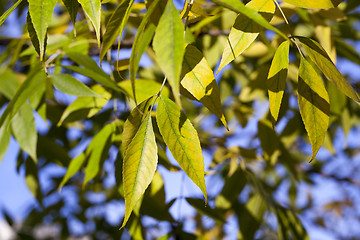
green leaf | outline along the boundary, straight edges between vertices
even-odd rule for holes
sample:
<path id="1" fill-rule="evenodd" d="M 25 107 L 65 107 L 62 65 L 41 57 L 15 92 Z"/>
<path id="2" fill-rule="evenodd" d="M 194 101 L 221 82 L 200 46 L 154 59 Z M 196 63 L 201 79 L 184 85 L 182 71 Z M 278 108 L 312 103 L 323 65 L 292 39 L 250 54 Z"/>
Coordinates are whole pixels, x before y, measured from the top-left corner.
<path id="1" fill-rule="evenodd" d="M 12 133 L 14 137 L 17 141 L 23 150 L 28 153 L 35 163 L 37 162 L 37 155 L 36 151 L 37 147 L 37 131 L 35 125 L 35 121 L 31 107 L 28 103 L 24 103 L 21 107 L 17 113 L 14 116 L 11 121 L 11 125 Z"/>
<path id="2" fill-rule="evenodd" d="M 76 19 L 79 7 L 79 4 L 77 0 L 62 0 L 70 15 L 70 18 L 73 24 L 74 28 L 75 35 L 76 33 L 76 28 L 75 23 L 76 25 Z"/>
<path id="3" fill-rule="evenodd" d="M 44 52 L 41 54 L 40 44 L 39 40 L 37 35 L 33 24 L 30 15 L 28 11 L 26 22 L 27 29 L 30 37 L 30 39 L 33 45 L 33 48 L 31 47 L 28 48 L 30 53 L 28 54 L 33 54 L 34 52 L 33 53 L 34 48 L 35 50 L 38 54 L 40 57 L 40 54 L 43 59 L 45 54 L 47 43 L 47 34 L 45 37 Z M 25 55 L 29 53 L 27 52 L 29 51 L 25 51 L 20 55 Z"/>
<path id="4" fill-rule="evenodd" d="M 137 98 L 138 101 L 141 102 L 147 99 L 152 96 L 156 95 L 159 91 L 161 88 L 161 84 L 155 81 L 151 80 L 140 79 L 136 79 L 135 81 L 136 83 L 136 87 L 135 91 Z M 129 97 L 134 98 L 133 95 L 131 83 L 129 80 L 124 80 L 126 81 L 121 81 L 118 85 L 122 88 Z M 162 90 L 162 95 L 168 97 L 169 95 L 169 91 L 168 89 L 165 85 Z"/>
<path id="5" fill-rule="evenodd" d="M 149 109 L 149 108 L 153 102 L 153 97 L 152 97 L 142 102 L 132 110 L 130 114 L 124 124 L 124 129 L 122 135 L 122 141 L 121 148 L 124 154 L 125 153 L 132 140 L 136 134 L 141 124 L 148 113 Z"/>
<path id="6" fill-rule="evenodd" d="M 337 6 L 341 1 L 335 0 L 315 0 L 317 1 L 311 0 L 282 0 L 285 2 L 295 5 L 299 7 L 308 8 L 333 8 Z"/>
<path id="7" fill-rule="evenodd" d="M 82 153 L 76 157 L 77 158 L 72 159 L 69 165 L 66 173 L 58 187 L 58 188 L 60 192 L 62 188 L 66 183 L 67 181 L 79 171 L 86 159 L 86 155 L 83 153 Z"/>
<path id="8" fill-rule="evenodd" d="M 94 27 L 97 38 L 98 45 L 100 48 L 100 38 L 101 34 L 100 30 L 101 12 L 101 0 L 78 0 L 78 1 L 81 5 L 86 15 L 89 19 L 93 26 Z"/>
<path id="9" fill-rule="evenodd" d="M 204 165 L 202 151 L 197 133 L 190 121 L 177 105 L 175 103 L 168 99 L 160 97 L 160 100 L 157 109 L 156 118 L 160 132 L 166 144 L 177 162 L 194 183 L 200 188 L 204 195 L 206 202 L 207 200 L 207 196 L 204 175 Z"/>
<path id="10" fill-rule="evenodd" d="M 46 38 L 47 32 L 48 24 L 51 20 L 52 14 L 54 9 L 57 2 L 57 0 L 28 0 L 29 4 L 29 15 L 30 13 L 32 23 L 39 41 L 40 57 L 40 61 L 42 61 L 45 53 Z"/>
<path id="11" fill-rule="evenodd" d="M 46 75 L 42 68 L 42 64 L 38 64 L 38 65 L 34 67 L 28 75 L 27 79 L 25 80 L 17 91 L 16 93 L 9 103 L 7 107 L 3 113 L 0 118 L 0 128 L 4 123 L 7 117 L 12 118 L 12 117 L 20 108 L 31 96 L 33 93 L 38 87 L 40 85 L 46 80 Z"/>
<path id="12" fill-rule="evenodd" d="M 220 92 L 217 84 L 212 70 L 204 57 L 200 51 L 195 47 L 191 45 L 188 45 L 185 50 L 182 68 L 182 76 L 181 85 L 195 97 L 199 101 L 218 117 L 222 122 L 227 129 L 227 123 L 224 115 L 222 111 L 222 107 L 220 99 Z"/>
<path id="13" fill-rule="evenodd" d="M 360 100 L 357 94 L 350 84 L 346 81 L 342 75 L 338 70 L 326 52 L 319 43 L 311 39 L 304 37 L 299 37 L 295 37 L 301 42 L 306 52 L 309 56 L 312 61 L 316 63 L 317 67 L 321 70 L 326 77 L 334 83 L 339 90 L 349 97 L 355 101 L 360 102 Z"/>
<path id="14" fill-rule="evenodd" d="M 131 12 L 132 6 L 134 2 L 134 0 L 125 0 L 121 2 L 121 3 L 116 9 L 113 13 L 108 22 L 106 25 L 106 30 L 104 35 L 102 44 L 100 52 L 100 60 L 101 62 L 107 52 L 118 37 L 120 42 L 123 30 Z"/>
<path id="15" fill-rule="evenodd" d="M 101 96 L 93 91 L 88 87 L 84 84 L 68 74 L 56 74 L 52 75 L 50 79 L 51 79 L 53 84 L 56 88 L 64 93 L 71 95 L 77 96 L 88 97 L 101 97 Z"/>
<path id="16" fill-rule="evenodd" d="M 2 94 L 9 99 L 10 99 L 13 97 L 20 86 L 21 84 L 17 77 L 16 76 L 12 71 L 8 69 L 3 69 L 5 70 L 0 70 L 0 93 Z"/>
<path id="17" fill-rule="evenodd" d="M 16 8 L 23 0 L 19 0 L 9 8 L 6 12 L 1 15 L 0 20 L 0 27 L 4 22 L 9 16 Z"/>
<path id="18" fill-rule="evenodd" d="M 168 1 L 164 12 L 159 21 L 158 26 L 156 30 L 153 42 L 153 46 L 156 56 L 157 61 L 168 80 L 172 88 L 173 93 L 176 101 L 179 106 L 181 105 L 179 94 L 180 84 L 180 76 L 183 57 L 185 48 L 184 47 L 185 42 L 184 37 L 184 26 L 180 19 L 178 11 L 175 7 L 172 1 Z"/>
<path id="19" fill-rule="evenodd" d="M 105 98 L 89 97 L 80 97 L 78 98 L 66 108 L 61 117 L 57 125 L 59 126 L 66 122 L 66 123 L 75 121 L 80 120 L 86 118 L 90 118 L 99 112 L 106 104 L 112 95 L 99 85 L 92 86 L 93 91 Z"/>
<path id="20" fill-rule="evenodd" d="M 156 170 L 158 158 L 157 155 L 157 147 L 151 119 L 151 114 L 148 115 L 141 124 L 136 134 L 132 140 L 125 154 L 123 166 L 124 197 L 125 199 L 125 215 L 122 227 L 124 227 L 130 216 L 135 206 L 151 182 L 154 176 Z"/>
<path id="21" fill-rule="evenodd" d="M 313 67 L 306 59 L 302 57 L 301 60 L 299 70 L 298 93 L 298 97 L 300 112 L 312 146 L 312 155 L 311 160 L 313 160 L 324 141 L 325 136 L 329 125 L 329 118 L 330 112 L 329 97 L 322 80 Z"/>
<path id="22" fill-rule="evenodd" d="M 1 127 L 0 128 L 0 140 L 1 138 L 0 145 L 0 164 L 7 151 L 8 146 L 10 139 L 10 135 L 11 135 L 9 130 L 9 126 L 8 122 Z"/>
<path id="23" fill-rule="evenodd" d="M 219 5 L 227 8 L 239 14 L 240 13 L 247 17 L 248 18 L 254 21 L 258 24 L 265 28 L 273 31 L 277 33 L 286 39 L 289 40 L 287 36 L 281 31 L 275 27 L 270 24 L 268 20 L 267 20 L 260 14 L 255 10 L 244 6 L 244 5 L 241 1 L 235 0 L 210 0 L 213 2 Z"/>
<path id="24" fill-rule="evenodd" d="M 241 12 L 236 19 L 228 38 L 227 44 L 226 44 L 217 73 L 224 67 L 233 60 L 237 57 L 245 50 L 249 47 L 252 42 L 254 42 L 257 37 L 262 29 L 262 27 L 256 22 L 249 18 Z M 256 11 L 260 13 L 266 20 L 266 21 L 270 21 L 275 11 L 275 5 L 273 0 L 253 0 L 246 5 L 246 9 L 251 9 Z"/>
<path id="25" fill-rule="evenodd" d="M 276 51 L 269 71 L 267 84 L 268 88 L 269 99 L 270 111 L 274 125 L 277 122 L 281 104 L 286 84 L 286 81 L 289 63 L 289 53 L 290 41 L 284 41 L 278 48 Z"/>
<path id="26" fill-rule="evenodd" d="M 104 126 L 94 137 L 88 147 L 86 153 L 89 157 L 87 165 L 85 169 L 85 178 L 83 183 L 83 187 L 92 179 L 97 175 L 101 168 L 101 165 L 108 156 L 109 149 L 111 145 L 111 137 L 115 129 L 115 121 Z"/>
<path id="27" fill-rule="evenodd" d="M 154 0 L 148 9 L 145 15 L 138 28 L 137 33 L 134 40 L 133 47 L 131 53 L 129 69 L 130 75 L 130 79 L 132 86 L 135 103 L 137 101 L 135 90 L 136 83 L 135 85 L 136 74 L 138 70 L 139 66 L 139 62 L 142 55 L 151 41 L 156 28 L 155 24 L 148 24 L 149 20 L 156 9 L 158 4 L 161 0 Z"/>

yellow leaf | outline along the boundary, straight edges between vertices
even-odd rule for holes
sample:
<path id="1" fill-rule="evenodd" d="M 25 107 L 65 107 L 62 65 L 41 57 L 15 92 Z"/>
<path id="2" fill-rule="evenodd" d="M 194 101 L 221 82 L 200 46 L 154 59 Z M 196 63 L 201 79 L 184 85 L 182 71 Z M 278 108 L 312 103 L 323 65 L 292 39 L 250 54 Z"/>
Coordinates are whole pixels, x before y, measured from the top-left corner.
<path id="1" fill-rule="evenodd" d="M 269 71 L 267 84 L 268 88 L 269 99 L 270 111 L 274 125 L 277 121 L 281 104 L 286 83 L 287 74 L 289 63 L 289 41 L 284 41 L 278 48 L 275 54 Z"/>
<path id="2" fill-rule="evenodd" d="M 185 52 L 182 69 L 182 76 L 181 85 L 189 92 L 199 101 L 218 117 L 222 122 L 227 129 L 227 123 L 224 115 L 222 111 L 219 89 L 217 84 L 212 70 L 200 51 L 195 47 L 191 45 L 188 45 L 185 50 Z"/>
<path id="3" fill-rule="evenodd" d="M 204 160 L 200 143 L 197 133 L 190 121 L 177 105 L 175 103 L 168 99 L 160 97 L 160 100 L 157 109 L 156 118 L 160 132 L 165 142 L 173 156 L 180 166 L 195 184 L 200 188 L 204 195 L 206 202 L 207 200 L 207 196 L 204 175 Z"/>
<path id="4" fill-rule="evenodd" d="M 229 35 L 229 37 L 223 53 L 219 68 L 217 73 L 229 63 L 237 57 L 245 50 L 249 47 L 252 42 L 254 42 L 262 28 L 261 26 L 252 20 L 240 13 L 237 17 Z M 273 0 L 254 0 L 249 2 L 246 6 L 251 9 L 258 11 L 268 21 L 270 21 L 275 11 L 275 5 Z"/>
<path id="5" fill-rule="evenodd" d="M 125 218 L 122 227 L 124 227 L 137 203 L 142 196 L 152 180 L 156 170 L 158 158 L 157 155 L 157 147 L 150 114 L 149 113 L 141 124 L 139 129 L 130 144 L 125 154 L 123 165 L 124 199 L 125 197 Z"/>
<path id="6" fill-rule="evenodd" d="M 300 112 L 307 132 L 309 136 L 310 142 L 312 146 L 312 155 L 311 160 L 313 160 L 324 141 L 325 136 L 328 128 L 329 122 L 330 107 L 328 94 L 325 88 L 324 84 L 322 80 L 313 67 L 306 59 L 302 57 L 301 59 L 299 71 L 298 92 L 298 97 Z"/>
<path id="7" fill-rule="evenodd" d="M 337 6 L 341 1 L 342 0 L 282 0 L 285 2 L 295 5 L 299 7 L 308 8 L 333 8 Z"/>

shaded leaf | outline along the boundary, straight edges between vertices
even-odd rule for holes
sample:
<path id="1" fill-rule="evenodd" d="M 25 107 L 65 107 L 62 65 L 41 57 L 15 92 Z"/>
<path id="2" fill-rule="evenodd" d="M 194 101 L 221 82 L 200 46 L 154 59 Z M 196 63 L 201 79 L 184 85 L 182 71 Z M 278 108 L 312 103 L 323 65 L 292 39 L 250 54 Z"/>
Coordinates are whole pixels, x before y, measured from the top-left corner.
<path id="1" fill-rule="evenodd" d="M 76 158 L 72 159 L 67 169 L 67 171 L 60 184 L 59 185 L 58 189 L 61 190 L 68 180 L 78 172 L 84 163 L 86 159 L 86 155 L 84 153 L 80 153 Z"/>
<path id="2" fill-rule="evenodd" d="M 101 10 L 101 0 L 78 0 L 78 1 L 81 5 L 86 15 L 89 19 L 93 26 L 94 27 L 97 38 L 98 45 L 100 48 L 100 36 L 101 34 L 100 30 Z"/>
<path id="3" fill-rule="evenodd" d="M 317 67 L 321 70 L 326 77 L 334 83 L 339 90 L 352 99 L 360 103 L 360 100 L 357 94 L 349 83 L 347 82 L 331 60 L 330 58 L 320 44 L 313 40 L 305 37 L 296 37 L 301 42 L 307 53 L 312 61 L 316 63 Z"/>
<path id="4" fill-rule="evenodd" d="M 184 26 L 180 18 L 177 10 L 174 5 L 172 1 L 168 1 L 164 12 L 159 21 L 158 26 L 156 30 L 153 42 L 153 46 L 156 56 L 157 61 L 168 80 L 172 88 L 173 93 L 176 101 L 180 107 L 181 105 L 179 94 L 180 90 L 180 78 L 181 68 L 184 52 L 184 46 L 185 42 L 184 37 Z"/>
<path id="5" fill-rule="evenodd" d="M 329 123 L 329 116 L 330 112 L 329 97 L 322 80 L 309 62 L 305 58 L 301 58 L 301 61 L 299 71 L 299 75 L 298 96 L 300 112 L 306 129 L 309 136 L 312 147 L 312 155 L 311 160 L 313 160 L 324 141 L 327 130 Z"/>
<path id="6" fill-rule="evenodd" d="M 222 111 L 222 105 L 221 105 L 219 89 L 217 84 L 212 70 L 200 51 L 195 47 L 191 45 L 188 45 L 185 50 L 182 68 L 182 76 L 181 85 L 195 97 L 199 101 L 218 117 L 222 122 L 227 129 L 227 123 L 224 115 Z"/>
<path id="7" fill-rule="evenodd" d="M 76 32 L 76 18 L 78 11 L 80 5 L 79 4 L 77 0 L 62 0 L 70 15 L 70 18 L 73 24 L 75 34 Z"/>
<path id="8" fill-rule="evenodd" d="M 262 28 L 259 24 L 251 19 L 249 19 L 247 15 L 240 13 L 236 19 L 228 38 L 227 44 L 226 44 L 217 73 L 224 67 L 233 60 L 237 57 L 245 50 L 249 47 L 252 42 L 256 39 Z M 273 0 L 253 0 L 248 3 L 245 8 L 254 10 L 260 13 L 266 20 L 266 21 L 270 21 L 275 11 L 275 5 Z"/>
<path id="9" fill-rule="evenodd" d="M 175 103 L 168 99 L 160 97 L 160 100 L 157 109 L 156 118 L 160 132 L 166 144 L 177 162 L 194 183 L 200 188 L 204 195 L 206 201 L 207 201 L 206 186 L 204 176 L 204 165 L 202 151 L 197 133 L 190 121 L 177 105 Z"/>
<path id="10" fill-rule="evenodd" d="M 41 54 L 40 43 L 34 27 L 29 13 L 28 11 L 26 22 L 27 29 L 30 37 L 30 39 L 33 45 L 33 47 L 34 48 L 30 47 L 27 49 L 31 50 L 30 54 L 33 54 L 33 49 L 37 52 L 40 57 Z M 44 51 L 41 56 L 43 59 L 45 54 L 47 43 L 47 35 L 45 36 Z M 25 51 L 20 55 L 24 55 L 27 54 L 27 51 Z"/>
<path id="11" fill-rule="evenodd" d="M 12 133 L 14 137 L 25 152 L 29 154 L 32 159 L 37 163 L 37 155 L 36 151 L 37 147 L 37 133 L 35 125 L 35 121 L 31 107 L 28 103 L 24 103 L 21 107 L 17 113 L 14 116 L 11 121 L 11 125 Z"/>
<path id="12" fill-rule="evenodd" d="M 147 187 L 148 187 L 152 180 L 156 170 L 158 157 L 157 156 L 157 147 L 150 114 L 148 115 L 141 124 L 136 134 L 129 145 L 124 157 L 123 174 L 125 205 L 125 218 L 122 227 L 124 227 L 130 216 L 135 206 L 144 193 Z"/>
<path id="13" fill-rule="evenodd" d="M 118 37 L 120 42 L 123 30 L 131 12 L 132 6 L 134 2 L 134 0 L 125 0 L 121 2 L 121 3 L 115 10 L 106 25 L 106 30 L 104 35 L 102 44 L 100 52 L 100 61 L 101 61 L 107 52 Z"/>
<path id="14" fill-rule="evenodd" d="M 86 97 L 101 97 L 101 96 L 93 91 L 88 87 L 84 84 L 68 74 L 55 74 L 50 77 L 54 86 L 55 87 L 62 92 L 70 95 Z"/>
<path id="15" fill-rule="evenodd" d="M 221 223 L 224 223 L 225 221 L 222 215 L 223 213 L 219 211 L 217 210 L 219 209 L 213 209 L 208 206 L 205 206 L 202 200 L 203 199 L 190 198 L 186 198 L 186 201 L 200 213 L 205 215 Z"/>
<path id="16" fill-rule="evenodd" d="M 267 84 L 268 88 L 269 99 L 270 111 L 272 118 L 273 123 L 277 122 L 281 104 L 286 84 L 286 81 L 289 63 L 289 48 L 290 44 L 289 41 L 285 41 L 280 45 L 276 51 L 269 71 Z"/>
<path id="17" fill-rule="evenodd" d="M 45 52 L 46 39 L 48 24 L 51 20 L 52 14 L 54 9 L 57 2 L 57 0 L 28 0 L 29 4 L 29 13 L 31 17 L 31 21 L 33 25 L 37 37 L 39 41 L 39 51 L 40 59 L 42 62 Z"/>
<path id="18" fill-rule="evenodd" d="M 23 0 L 19 0 L 11 6 L 6 12 L 1 15 L 0 20 L 0 27 L 4 22 L 9 16 L 16 8 Z"/>
<path id="19" fill-rule="evenodd" d="M 20 86 L 21 84 L 17 77 L 16 76 L 11 70 L 7 69 L 3 70 L 0 70 L 0 93 L 2 94 L 9 99 L 10 99 L 13 97 Z"/>

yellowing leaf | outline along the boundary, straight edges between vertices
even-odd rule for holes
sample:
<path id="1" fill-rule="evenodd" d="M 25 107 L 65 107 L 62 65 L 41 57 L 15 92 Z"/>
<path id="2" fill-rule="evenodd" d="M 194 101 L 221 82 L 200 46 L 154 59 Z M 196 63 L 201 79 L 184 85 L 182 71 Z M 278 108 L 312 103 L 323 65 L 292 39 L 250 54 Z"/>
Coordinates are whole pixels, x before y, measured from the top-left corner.
<path id="1" fill-rule="evenodd" d="M 282 0 L 285 2 L 295 5 L 299 7 L 308 8 L 333 8 L 337 6 L 341 1 L 337 0 Z"/>
<path id="2" fill-rule="evenodd" d="M 156 118 L 160 132 L 166 144 L 177 162 L 194 183 L 200 188 L 204 195 L 206 202 L 207 200 L 207 196 L 204 175 L 204 165 L 202 151 L 197 133 L 190 121 L 177 105 L 175 103 L 168 99 L 160 97 L 159 104 L 158 103 Z"/>
<path id="3" fill-rule="evenodd" d="M 330 107 L 328 94 L 325 88 L 323 81 L 312 66 L 306 59 L 302 57 L 301 59 L 299 71 L 298 92 L 298 97 L 300 112 L 307 132 L 309 136 L 310 142 L 312 146 L 312 155 L 311 160 L 313 160 L 324 141 L 327 130 L 329 123 Z"/>
<path id="4" fill-rule="evenodd" d="M 86 15 L 89 19 L 93 26 L 97 37 L 98 45 L 100 48 L 100 37 L 101 33 L 100 30 L 101 10 L 101 0 L 78 0 L 78 1 L 81 5 Z M 38 0 L 33 0 L 36 1 Z M 45 1 L 47 0 L 43 0 Z"/>
<path id="5" fill-rule="evenodd" d="M 269 98 L 270 112 L 272 117 L 273 123 L 277 123 L 280 108 L 286 83 L 287 74 L 289 63 L 289 48 L 290 44 L 289 41 L 285 41 L 280 45 L 275 53 L 269 72 L 268 77 L 268 82 L 267 80 Z"/>
<path id="6" fill-rule="evenodd" d="M 212 70 L 200 51 L 195 47 L 191 45 L 188 45 L 185 50 L 184 61 L 183 59 L 182 76 L 181 85 L 195 97 L 199 101 L 218 117 L 222 122 L 227 129 L 227 123 L 224 115 L 222 111 L 219 89 L 217 84 Z"/>
<path id="7" fill-rule="evenodd" d="M 316 63 L 317 67 L 321 70 L 326 77 L 334 83 L 339 90 L 352 99 L 360 103 L 360 100 L 357 94 L 352 87 L 344 78 L 333 63 L 328 55 L 319 43 L 315 42 L 315 41 L 305 37 L 297 37 L 304 47 L 306 52 L 309 56 L 312 61 Z"/>
<path id="8" fill-rule="evenodd" d="M 40 57 L 40 59 L 42 62 L 45 51 L 45 43 L 48 25 L 48 24 L 51 20 L 52 14 L 54 9 L 57 2 L 57 0 L 28 0 L 29 4 L 29 15 L 30 13 L 32 23 L 39 41 Z"/>
<path id="9" fill-rule="evenodd" d="M 257 37 L 262 28 L 260 25 L 243 14 L 239 14 L 235 21 L 230 33 L 223 53 L 218 72 L 229 63 L 239 56 L 243 51 L 247 49 L 250 45 Z M 254 0 L 249 2 L 246 6 L 251 9 L 258 11 L 267 21 L 270 21 L 275 11 L 275 5 L 273 0 Z"/>
<path id="10" fill-rule="evenodd" d="M 119 41 L 121 41 L 122 32 L 128 19 L 131 12 L 132 7 L 134 0 L 125 0 L 119 5 L 113 13 L 108 22 L 106 26 L 106 30 L 104 35 L 100 53 L 100 61 L 101 61 L 107 52 L 118 37 L 119 37 Z"/>
<path id="11" fill-rule="evenodd" d="M 173 93 L 176 101 L 179 106 L 181 106 L 180 98 L 179 96 L 181 67 L 185 48 L 184 47 L 185 42 L 184 35 L 184 26 L 179 16 L 178 12 L 173 3 L 173 1 L 168 1 L 164 12 L 159 21 L 155 34 L 153 42 L 153 46 L 156 56 L 157 61 L 168 80 L 172 88 Z"/>
<path id="12" fill-rule="evenodd" d="M 121 148 L 124 154 L 126 151 L 132 140 L 136 134 L 141 124 L 148 113 L 149 109 L 149 108 L 153 102 L 153 98 L 151 97 L 141 103 L 131 111 L 131 112 L 124 124 L 124 129 L 122 135 L 122 141 Z"/>
<path id="13" fill-rule="evenodd" d="M 124 187 L 125 209 L 125 215 L 122 227 L 124 227 L 130 216 L 135 206 L 151 182 L 154 176 L 156 170 L 158 158 L 157 155 L 157 147 L 150 113 L 141 124 L 136 134 L 132 140 L 125 154 L 123 165 L 123 179 Z"/>

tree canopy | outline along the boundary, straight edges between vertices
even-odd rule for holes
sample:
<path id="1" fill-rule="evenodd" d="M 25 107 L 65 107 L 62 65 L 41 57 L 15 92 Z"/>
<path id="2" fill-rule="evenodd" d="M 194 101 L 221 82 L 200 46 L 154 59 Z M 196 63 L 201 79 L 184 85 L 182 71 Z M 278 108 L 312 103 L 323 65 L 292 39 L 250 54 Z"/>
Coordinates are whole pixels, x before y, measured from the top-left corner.
<path id="1" fill-rule="evenodd" d="M 0 2 L 1 47 L 0 65 L 0 161 L 5 157 L 11 136 L 22 147 L 17 158 L 17 169 L 25 171 L 24 179 L 39 205 L 31 207 L 24 221 L 18 227 L 4 209 L 3 214 L 18 236 L 33 239 L 46 238 L 35 230 L 47 227 L 53 230 L 51 238 L 86 235 L 96 239 L 116 239 L 130 237 L 136 239 L 220 239 L 234 236 L 238 239 L 309 239 L 308 226 L 314 225 L 344 239 L 360 237 L 360 233 L 331 229 L 338 216 L 345 216 L 359 222 L 360 214 L 355 211 L 359 198 L 350 194 L 359 184 L 356 179 L 358 168 L 351 160 L 359 157 L 359 145 L 354 139 L 359 139 L 359 80 L 356 74 L 343 72 L 341 65 L 349 64 L 359 71 L 360 57 L 355 48 L 359 46 L 360 4 L 359 0 L 250 0 L 192 0 L 188 1 L 154 0 L 30 0 L 4 1 Z M 308 190 L 317 188 L 319 178 L 348 188 L 340 198 L 331 200 L 319 208 L 315 195 Z M 184 178 L 176 187 L 184 188 L 185 178 L 192 181 L 190 196 L 181 195 L 169 200 L 166 196 L 165 185 L 174 184 L 163 175 L 183 174 Z M 19 37 L 10 37 L 7 26 L 9 14 L 15 15 L 16 22 L 23 32 Z M 109 206 L 114 204 L 124 210 L 116 224 L 106 216 Z M 196 209 L 195 214 L 188 216 L 181 211 L 186 208 Z M 57 168 L 57 174 L 48 174 L 48 167 Z M 174 205 L 179 208 L 179 215 L 174 217 Z M 229 231 L 228 224 L 235 224 L 236 228 Z M 45 185 L 41 176 L 47 176 Z"/>

